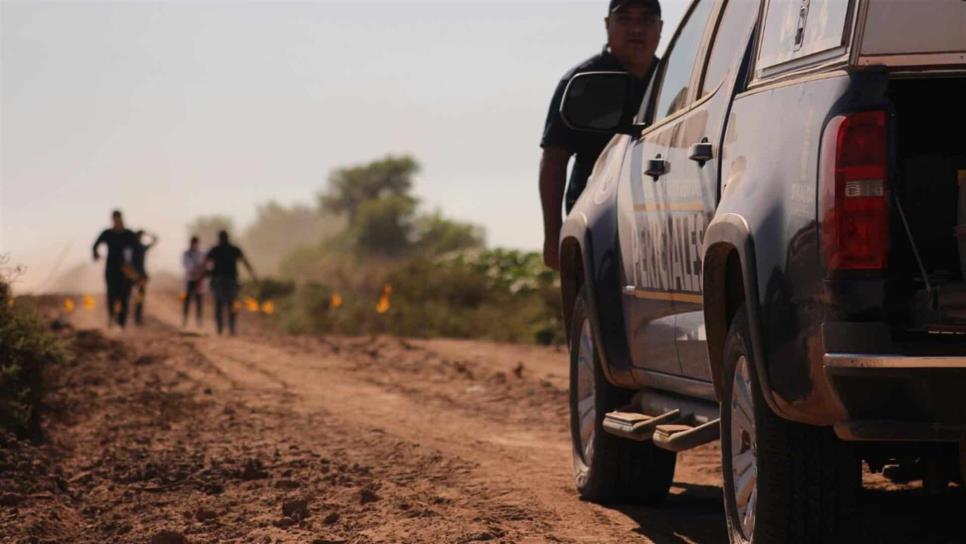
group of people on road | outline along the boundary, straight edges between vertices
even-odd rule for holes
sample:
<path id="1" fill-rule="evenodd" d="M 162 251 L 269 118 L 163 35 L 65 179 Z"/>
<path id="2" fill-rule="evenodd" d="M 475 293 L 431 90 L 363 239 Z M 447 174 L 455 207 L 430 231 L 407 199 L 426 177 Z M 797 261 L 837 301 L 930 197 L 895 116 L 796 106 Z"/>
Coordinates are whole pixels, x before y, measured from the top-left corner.
<path id="1" fill-rule="evenodd" d="M 257 277 L 252 266 L 245 256 L 241 249 L 231 243 L 227 231 L 223 230 L 218 233 L 218 243 L 205 253 L 199 249 L 200 239 L 196 236 L 192 236 L 189 247 L 182 255 L 182 266 L 184 270 L 185 287 L 182 314 L 182 325 L 187 326 L 191 305 L 196 304 L 196 321 L 200 326 L 202 319 L 204 293 L 206 289 L 206 280 L 210 280 L 210 285 L 214 298 L 215 323 L 218 334 L 223 334 L 226 313 L 229 334 L 236 335 L 237 301 L 239 289 L 238 261 L 243 264 L 252 278 L 257 282 Z"/>
<path id="2" fill-rule="evenodd" d="M 230 335 L 236 335 L 236 305 L 239 289 L 238 262 L 242 262 L 253 279 L 258 282 L 253 268 L 241 250 L 230 242 L 228 233 L 223 230 L 218 233 L 218 243 L 206 252 L 201 252 L 199 236 L 192 236 L 189 247 L 182 255 L 185 283 L 182 327 L 187 325 L 191 304 L 195 303 L 197 324 L 201 326 L 204 292 L 209 281 L 214 297 L 215 321 L 218 334 L 222 334 L 226 321 Z M 100 248 L 102 244 L 107 246 L 105 273 L 107 293 L 108 326 L 126 327 L 130 301 L 133 290 L 135 303 L 134 320 L 136 325 L 142 325 L 148 275 L 146 269 L 146 253 L 158 243 L 158 237 L 143 230 L 133 231 L 126 228 L 121 210 L 113 210 L 112 215 L 112 226 L 100 233 L 93 246 L 93 257 L 95 261 L 100 259 Z"/>
<path id="3" fill-rule="evenodd" d="M 636 83 L 631 90 L 630 100 L 639 103 L 659 60 L 655 55 L 663 25 L 659 0 L 610 0 L 605 20 L 607 43 L 602 52 L 567 72 L 560 81 L 552 98 L 541 141 L 542 153 L 539 178 L 545 232 L 544 261 L 550 268 L 559 269 L 559 235 L 564 211 L 569 213 L 585 185 L 598 156 L 613 134 L 592 134 L 580 132 L 568 126 L 561 117 L 560 106 L 567 84 L 574 75 L 586 72 L 614 70 L 625 71 L 634 76 Z M 237 264 L 241 261 L 255 280 L 254 270 L 240 249 L 230 243 L 228 233 L 220 231 L 217 244 L 205 253 L 200 250 L 198 236 L 191 237 L 190 246 L 182 255 L 185 283 L 182 326 L 187 325 L 191 304 L 196 305 L 196 319 L 201 323 L 204 292 L 208 279 L 214 296 L 215 321 L 219 335 L 224 330 L 226 312 L 229 333 L 236 333 L 236 304 L 239 288 Z M 126 228 L 120 210 L 112 213 L 113 227 L 102 232 L 93 247 L 94 260 L 99 260 L 98 247 L 106 243 L 108 251 L 105 273 L 110 323 L 125 327 L 132 288 L 136 287 L 134 322 L 142 324 L 145 292 L 148 278 L 145 267 L 146 252 L 157 243 L 158 237 L 141 230 L 134 232 Z M 567 181 L 567 164 L 575 157 L 573 168 Z"/>

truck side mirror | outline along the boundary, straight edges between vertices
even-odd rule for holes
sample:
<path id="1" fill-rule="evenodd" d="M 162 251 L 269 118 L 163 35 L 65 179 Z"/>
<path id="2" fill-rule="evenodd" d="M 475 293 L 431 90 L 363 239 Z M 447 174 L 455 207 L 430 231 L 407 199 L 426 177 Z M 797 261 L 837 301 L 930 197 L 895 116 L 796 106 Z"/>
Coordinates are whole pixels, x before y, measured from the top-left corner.
<path id="1" fill-rule="evenodd" d="M 560 111 L 562 118 L 566 125 L 575 130 L 605 133 L 631 133 L 631 120 L 635 111 L 628 111 L 640 105 L 628 104 L 632 84 L 631 75 L 625 72 L 585 72 L 572 77 L 566 88 Z"/>

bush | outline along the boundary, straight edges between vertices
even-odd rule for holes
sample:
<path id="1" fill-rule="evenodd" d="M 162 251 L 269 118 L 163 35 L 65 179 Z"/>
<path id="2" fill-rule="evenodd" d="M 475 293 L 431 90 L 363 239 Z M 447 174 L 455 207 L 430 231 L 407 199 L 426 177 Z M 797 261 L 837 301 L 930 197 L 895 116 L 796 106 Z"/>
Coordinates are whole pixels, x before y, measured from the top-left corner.
<path id="1" fill-rule="evenodd" d="M 418 337 L 482 338 L 499 341 L 551 344 L 564 341 L 558 287 L 554 274 L 542 267 L 539 254 L 500 250 L 453 255 L 438 259 L 421 258 L 367 265 L 366 259 L 342 261 L 354 281 L 350 281 L 341 273 L 331 274 L 329 282 L 315 281 L 301 284 L 292 296 L 281 301 L 277 318 L 284 328 L 293 333 L 384 334 Z M 376 309 L 385 285 L 391 286 L 388 311 L 379 314 Z M 338 294 L 342 305 L 333 308 L 332 296 Z"/>
<path id="2" fill-rule="evenodd" d="M 40 436 L 40 406 L 44 391 L 43 382 L 45 365 L 64 362 L 68 354 L 63 341 L 49 332 L 42 319 L 32 311 L 13 304 L 9 286 L 0 280 L 0 429 L 12 431 L 22 438 Z"/>
<path id="3" fill-rule="evenodd" d="M 280 299 L 292 295 L 295 291 L 296 287 L 294 282 L 289 280 L 281 280 L 269 277 L 260 279 L 257 285 L 251 284 L 252 293 L 245 293 L 260 299 Z"/>
<path id="4" fill-rule="evenodd" d="M 408 156 L 389 156 L 375 161 L 337 169 L 330 175 L 328 186 L 319 196 L 316 214 L 307 206 L 283 207 L 272 203 L 260 209 L 257 223 L 246 231 L 246 241 L 255 249 L 250 255 L 270 254 L 278 266 L 270 271 L 285 280 L 246 286 L 244 295 L 274 302 L 273 321 L 292 333 L 332 333 L 354 335 L 386 333 L 409 336 L 442 336 L 550 344 L 563 342 L 559 289 L 555 274 L 544 267 L 539 253 L 485 249 L 485 230 L 474 224 L 448 218 L 440 212 L 421 213 L 419 199 L 412 194 L 413 181 L 420 168 L 416 160 Z M 321 220 L 338 218 L 339 232 L 323 231 Z M 199 218 L 198 225 L 205 226 L 219 218 Z M 384 292 L 391 285 L 391 296 Z"/>

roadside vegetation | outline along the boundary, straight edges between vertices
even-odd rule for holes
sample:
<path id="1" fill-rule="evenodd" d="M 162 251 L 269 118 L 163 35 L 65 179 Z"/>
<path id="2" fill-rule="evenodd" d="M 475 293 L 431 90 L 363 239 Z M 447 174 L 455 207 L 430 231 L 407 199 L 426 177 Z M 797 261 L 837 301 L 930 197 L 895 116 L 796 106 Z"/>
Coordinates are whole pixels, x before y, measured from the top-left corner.
<path id="1" fill-rule="evenodd" d="M 14 299 L 6 273 L 0 268 L 0 433 L 13 432 L 20 438 L 38 438 L 40 434 L 41 405 L 45 391 L 43 380 L 46 366 L 65 362 L 69 354 L 64 341 L 51 332 L 44 320 L 32 309 L 25 304 Z"/>
<path id="2" fill-rule="evenodd" d="M 288 208 L 273 202 L 260 207 L 256 220 L 237 239 L 264 278 L 258 290 L 249 285 L 246 295 L 274 301 L 274 321 L 289 332 L 307 334 L 389 334 L 420 337 L 440 336 L 544 344 L 563 342 L 555 275 L 544 267 L 539 253 L 486 247 L 484 230 L 480 226 L 447 217 L 439 210 L 425 211 L 412 193 L 413 181 L 420 168 L 416 160 L 407 156 L 389 156 L 369 163 L 335 169 L 313 204 L 297 204 Z M 212 216 L 198 218 L 188 229 L 208 240 L 220 228 L 231 228 L 230 218 Z"/>

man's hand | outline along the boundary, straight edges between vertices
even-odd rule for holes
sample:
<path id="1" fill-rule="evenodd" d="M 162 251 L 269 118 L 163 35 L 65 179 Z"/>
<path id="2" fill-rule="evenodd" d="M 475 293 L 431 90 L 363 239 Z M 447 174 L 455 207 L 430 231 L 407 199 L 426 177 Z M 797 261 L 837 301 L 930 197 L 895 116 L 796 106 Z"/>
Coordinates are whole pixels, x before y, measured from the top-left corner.
<path id="1" fill-rule="evenodd" d="M 559 271 L 560 267 L 559 258 L 559 229 L 556 234 L 550 233 L 546 233 L 545 238 L 543 252 L 543 257 L 545 265 L 551 269 Z"/>

